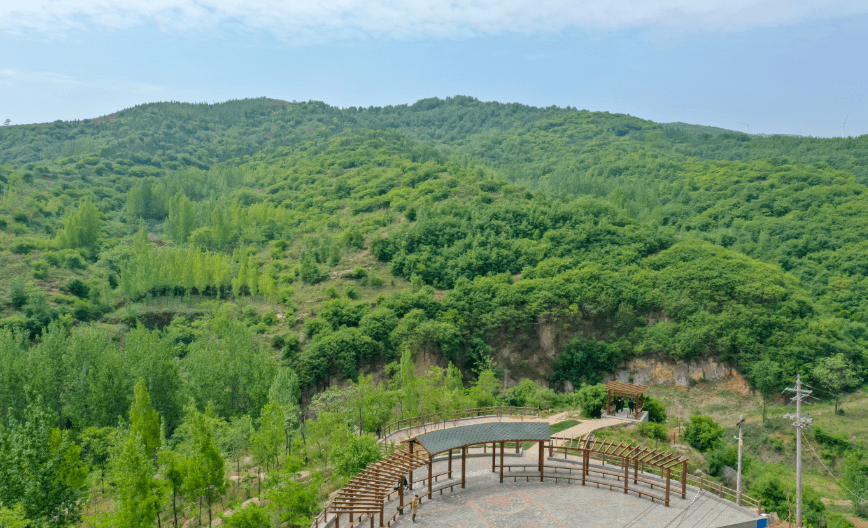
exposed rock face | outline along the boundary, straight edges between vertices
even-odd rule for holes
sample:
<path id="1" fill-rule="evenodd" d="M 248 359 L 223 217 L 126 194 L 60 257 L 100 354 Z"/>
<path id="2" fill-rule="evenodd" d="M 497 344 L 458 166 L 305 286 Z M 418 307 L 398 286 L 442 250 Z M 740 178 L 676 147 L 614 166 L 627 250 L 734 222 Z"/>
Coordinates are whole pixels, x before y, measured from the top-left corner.
<path id="1" fill-rule="evenodd" d="M 607 322 L 588 318 L 569 320 L 550 321 L 540 318 L 533 327 L 515 330 L 507 328 L 495 335 L 492 345 L 494 350 L 492 355 L 496 362 L 505 369 L 504 388 L 516 386 L 522 379 L 529 378 L 546 384 L 552 378 L 556 358 L 576 335 L 591 337 L 603 329 L 608 329 Z M 616 368 L 614 373 L 603 381 L 613 380 L 644 385 L 673 385 L 687 388 L 692 380 L 725 381 L 728 389 L 746 393 L 748 388 L 744 378 L 732 368 L 711 357 L 698 358 L 687 361 L 674 361 L 664 356 L 649 356 L 632 359 Z M 650 324 L 668 320 L 664 314 L 645 314 Z M 565 382 L 557 389 L 569 392 L 574 388 L 572 383 Z M 427 363 L 437 363 L 428 359 Z"/>
<path id="2" fill-rule="evenodd" d="M 706 357 L 692 360 L 688 362 L 681 361 L 675 362 L 668 360 L 656 358 L 634 358 L 618 369 L 607 379 L 628 383 L 643 385 L 652 385 L 659 384 L 685 387 L 689 386 L 690 380 L 698 380 L 715 381 L 723 380 L 739 375 L 730 367 L 718 362 L 713 358 Z"/>

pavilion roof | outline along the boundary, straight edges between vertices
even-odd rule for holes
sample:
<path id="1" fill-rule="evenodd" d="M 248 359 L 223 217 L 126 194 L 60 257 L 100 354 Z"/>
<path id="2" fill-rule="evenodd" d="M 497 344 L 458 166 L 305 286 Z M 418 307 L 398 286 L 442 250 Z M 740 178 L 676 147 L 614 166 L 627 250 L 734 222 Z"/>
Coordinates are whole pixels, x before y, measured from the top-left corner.
<path id="1" fill-rule="evenodd" d="M 643 394 L 648 388 L 648 386 L 631 384 L 613 381 L 611 381 L 606 384 L 607 391 L 612 392 L 619 392 L 629 394 Z"/>

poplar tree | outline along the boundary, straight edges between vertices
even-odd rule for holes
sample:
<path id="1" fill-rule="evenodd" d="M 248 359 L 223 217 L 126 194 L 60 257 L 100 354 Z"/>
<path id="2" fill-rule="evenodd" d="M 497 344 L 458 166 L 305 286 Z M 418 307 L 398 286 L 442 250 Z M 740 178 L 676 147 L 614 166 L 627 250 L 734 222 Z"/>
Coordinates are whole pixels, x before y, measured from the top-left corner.
<path id="1" fill-rule="evenodd" d="M 229 483 L 225 478 L 225 462 L 215 443 L 213 427 L 206 415 L 197 411 L 193 408 L 189 408 L 188 419 L 190 423 L 191 436 L 189 448 L 190 454 L 190 461 L 184 483 L 189 498 L 203 498 L 208 506 L 209 520 L 207 525 L 212 526 L 212 506 L 214 501 L 225 493 Z"/>
<path id="2" fill-rule="evenodd" d="M 148 391 L 145 382 L 144 378 L 140 378 L 134 389 L 135 400 L 132 405 L 129 414 L 131 423 L 130 427 L 133 435 L 139 436 L 146 456 L 150 458 L 154 457 L 161 443 L 161 438 L 160 419 L 157 411 L 153 409 Z"/>
<path id="3" fill-rule="evenodd" d="M 89 198 L 85 198 L 80 205 L 77 212 L 66 219 L 64 226 L 58 233 L 55 240 L 58 247 L 72 249 L 84 249 L 91 253 L 97 250 L 98 243 L 102 235 L 103 222 L 99 211 Z"/>
<path id="4" fill-rule="evenodd" d="M 259 264 L 255 257 L 247 260 L 247 268 L 246 279 L 248 288 L 252 297 L 255 297 L 259 290 Z"/>
<path id="5" fill-rule="evenodd" d="M 147 453 L 148 449 L 142 435 L 132 429 L 124 442 L 123 449 L 113 464 L 119 508 L 116 513 L 116 526 L 135 528 L 149 528 L 153 526 L 155 520 L 159 513 L 164 492 L 160 480 L 154 479 L 154 467 L 152 459 Z"/>
<path id="6" fill-rule="evenodd" d="M 20 504 L 24 512 L 24 516 L 35 524 L 51 526 L 64 526 L 74 523 L 78 517 L 87 469 L 80 459 L 80 448 L 72 441 L 70 432 L 51 427 L 54 420 L 38 394 L 28 389 L 28 404 L 25 413 L 27 420 L 22 423 L 12 420 L 8 430 L 0 426 L 0 504 L 11 505 Z"/>
<path id="7" fill-rule="evenodd" d="M 233 292 L 236 297 L 240 297 L 243 291 L 243 287 L 247 285 L 247 257 L 244 253 L 238 263 L 238 269 L 235 280 L 233 280 Z"/>
<path id="8" fill-rule="evenodd" d="M 159 453 L 159 461 L 162 467 L 162 473 L 168 485 L 171 489 L 172 497 L 172 503 L 173 527 L 177 528 L 178 522 L 178 516 L 177 499 L 184 488 L 186 476 L 190 468 L 190 460 L 182 453 L 166 449 Z"/>
<path id="9" fill-rule="evenodd" d="M 196 226 L 196 210 L 195 206 L 187 197 L 183 192 L 179 191 L 171 200 L 169 206 L 169 215 L 165 223 L 165 229 L 168 236 L 177 244 L 185 243 Z"/>
<path id="10" fill-rule="evenodd" d="M 221 250 L 225 250 L 231 241 L 233 228 L 231 223 L 221 208 L 217 205 L 211 213 L 211 234 L 216 247 Z"/>

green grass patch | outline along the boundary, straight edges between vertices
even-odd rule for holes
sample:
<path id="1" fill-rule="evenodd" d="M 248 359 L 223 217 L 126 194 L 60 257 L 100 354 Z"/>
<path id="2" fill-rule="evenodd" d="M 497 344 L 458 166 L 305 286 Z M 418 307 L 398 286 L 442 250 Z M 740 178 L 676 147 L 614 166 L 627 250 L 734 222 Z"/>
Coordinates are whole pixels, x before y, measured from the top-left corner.
<path id="1" fill-rule="evenodd" d="M 550 426 L 550 434 L 554 435 L 568 429 L 580 424 L 581 422 L 577 420 L 563 420 L 565 421 L 558 422 Z"/>

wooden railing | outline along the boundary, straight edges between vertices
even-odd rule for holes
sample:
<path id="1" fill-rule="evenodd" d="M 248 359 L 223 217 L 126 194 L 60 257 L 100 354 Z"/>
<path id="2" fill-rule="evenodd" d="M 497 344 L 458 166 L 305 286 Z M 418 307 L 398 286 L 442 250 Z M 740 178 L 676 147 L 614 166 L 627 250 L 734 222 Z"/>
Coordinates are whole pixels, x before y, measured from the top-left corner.
<path id="1" fill-rule="evenodd" d="M 703 476 L 698 477 L 688 474 L 687 479 L 688 484 L 702 490 L 710 492 L 721 498 L 728 499 L 740 505 L 746 506 L 754 510 L 759 514 L 763 513 L 761 501 L 751 497 L 742 492 L 739 500 L 737 491 L 712 480 L 707 479 Z M 556 437 L 552 437 L 556 440 L 561 440 L 565 444 L 555 445 L 550 448 L 550 453 L 558 453 L 568 459 L 571 455 L 576 457 L 582 441 Z M 603 465 L 610 465 L 622 467 L 623 458 L 595 452 L 591 454 L 592 459 L 599 461 Z M 639 471 L 666 479 L 666 473 L 656 466 L 639 463 Z M 672 482 L 680 482 L 680 474 L 675 472 L 672 476 Z"/>
<path id="2" fill-rule="evenodd" d="M 431 426 L 433 430 L 448 422 L 461 419 L 488 416 L 502 417 L 507 416 L 539 416 L 539 410 L 535 407 L 495 406 L 455 410 L 410 417 L 388 423 L 381 429 L 382 437 L 387 437 L 395 432 L 406 428 Z"/>
<path id="3" fill-rule="evenodd" d="M 689 484 L 703 490 L 711 492 L 722 498 L 728 499 L 738 503 L 738 494 L 736 490 L 726 487 L 719 483 L 706 479 L 702 476 L 698 478 L 692 475 L 688 475 L 687 479 Z M 755 499 L 742 492 L 740 497 L 741 501 L 740 504 L 744 505 L 756 510 L 758 514 L 763 514 L 761 500 Z"/>

